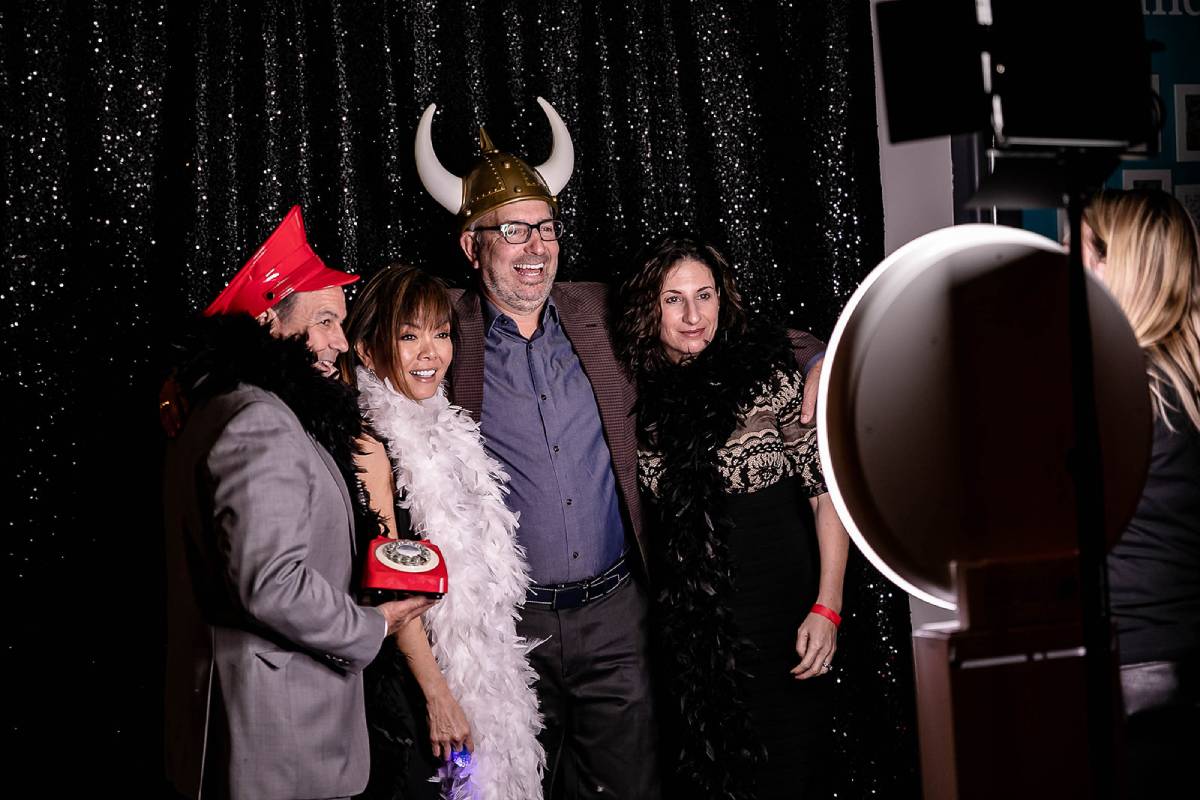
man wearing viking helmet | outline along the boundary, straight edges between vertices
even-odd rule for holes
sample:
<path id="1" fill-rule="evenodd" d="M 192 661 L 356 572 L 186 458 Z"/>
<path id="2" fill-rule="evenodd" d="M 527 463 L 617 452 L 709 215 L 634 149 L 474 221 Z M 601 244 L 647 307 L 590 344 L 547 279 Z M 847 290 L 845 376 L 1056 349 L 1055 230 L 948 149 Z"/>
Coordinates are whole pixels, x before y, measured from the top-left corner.
<path id="1" fill-rule="evenodd" d="M 418 124 L 415 150 L 419 174 L 429 194 L 458 218 L 461 248 L 480 278 L 477 287 L 456 297 L 455 357 L 449 372 L 453 400 L 480 421 L 486 445 L 511 475 L 509 506 L 521 516 L 518 537 L 527 554 L 532 579 L 518 630 L 528 641 L 543 641 L 529 656 L 539 675 L 538 691 L 548 763 L 544 784 L 547 798 L 653 798 L 659 795 L 654 722 L 647 658 L 645 564 L 642 515 L 636 479 L 636 441 L 633 415 L 634 387 L 615 357 L 606 320 L 607 288 L 600 283 L 554 283 L 562 231 L 557 196 L 573 171 L 573 145 L 563 121 L 545 100 L 537 98 L 552 127 L 552 154 L 536 169 L 514 155 L 498 151 L 480 128 L 481 159 L 464 179 L 449 173 L 436 158 L 430 134 L 435 106 L 429 105 Z"/>

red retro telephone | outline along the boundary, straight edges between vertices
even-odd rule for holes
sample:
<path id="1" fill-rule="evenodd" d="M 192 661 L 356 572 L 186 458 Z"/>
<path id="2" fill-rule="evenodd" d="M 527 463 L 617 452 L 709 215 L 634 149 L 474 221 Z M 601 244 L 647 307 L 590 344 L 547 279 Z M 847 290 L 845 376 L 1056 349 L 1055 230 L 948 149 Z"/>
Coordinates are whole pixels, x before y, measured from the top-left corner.
<path id="1" fill-rule="evenodd" d="M 384 536 L 376 536 L 369 544 L 366 550 L 361 589 L 377 603 L 394 599 L 399 595 L 424 595 L 440 599 L 447 591 L 448 581 L 444 558 L 437 546 L 425 540 L 394 539 Z"/>

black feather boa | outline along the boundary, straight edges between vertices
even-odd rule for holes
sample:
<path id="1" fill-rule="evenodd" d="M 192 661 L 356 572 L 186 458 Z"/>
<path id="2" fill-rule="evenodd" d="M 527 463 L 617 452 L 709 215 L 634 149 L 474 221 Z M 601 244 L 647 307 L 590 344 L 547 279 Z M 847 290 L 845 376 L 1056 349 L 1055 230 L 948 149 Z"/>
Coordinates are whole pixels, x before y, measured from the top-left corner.
<path id="1" fill-rule="evenodd" d="M 640 441 L 661 455 L 663 468 L 651 514 L 657 592 L 655 617 L 667 694 L 674 702 L 675 718 L 664 720 L 668 738 L 676 749 L 677 796 L 745 800 L 753 799 L 753 771 L 765 755 L 764 745 L 751 724 L 743 697 L 746 674 L 738 664 L 748 645 L 740 636 L 729 602 L 735 584 L 728 550 L 729 522 L 722 514 L 723 483 L 716 456 L 737 428 L 754 399 L 755 390 L 779 368 L 795 369 L 794 353 L 783 329 L 756 324 L 744 336 L 720 336 L 694 359 L 638 376 L 639 403 L 637 412 Z"/>
<path id="2" fill-rule="evenodd" d="M 184 396 L 188 408 L 195 408 L 211 397 L 231 391 L 240 383 L 254 385 L 277 395 L 296 416 L 304 430 L 332 456 L 350 492 L 353 503 L 357 536 L 361 542 L 384 531 L 379 516 L 369 508 L 353 457 L 358 453 L 357 439 L 365 433 L 378 437 L 366 427 L 357 404 L 357 391 L 341 381 L 321 375 L 314 367 L 316 357 L 308 348 L 303 337 L 277 338 L 249 315 L 220 315 L 195 319 L 173 345 L 174 379 Z"/>

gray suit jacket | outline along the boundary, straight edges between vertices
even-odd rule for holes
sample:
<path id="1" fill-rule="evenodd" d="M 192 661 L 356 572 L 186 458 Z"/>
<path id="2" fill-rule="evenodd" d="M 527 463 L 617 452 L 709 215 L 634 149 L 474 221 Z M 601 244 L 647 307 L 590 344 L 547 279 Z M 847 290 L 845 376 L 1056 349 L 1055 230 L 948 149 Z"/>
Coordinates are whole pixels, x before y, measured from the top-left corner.
<path id="1" fill-rule="evenodd" d="M 317 798 L 345 796 L 361 791 L 367 783 L 369 763 L 361 671 L 379 651 L 386 625 L 379 611 L 358 606 L 347 592 L 351 578 L 354 541 L 352 511 L 346 487 L 331 456 L 304 431 L 295 415 L 275 394 L 242 383 L 234 391 L 214 397 L 195 409 L 179 437 L 169 445 L 164 476 L 168 581 L 168 651 L 166 685 L 167 774 L 180 792 L 195 798 L 212 786 L 234 798 Z"/>

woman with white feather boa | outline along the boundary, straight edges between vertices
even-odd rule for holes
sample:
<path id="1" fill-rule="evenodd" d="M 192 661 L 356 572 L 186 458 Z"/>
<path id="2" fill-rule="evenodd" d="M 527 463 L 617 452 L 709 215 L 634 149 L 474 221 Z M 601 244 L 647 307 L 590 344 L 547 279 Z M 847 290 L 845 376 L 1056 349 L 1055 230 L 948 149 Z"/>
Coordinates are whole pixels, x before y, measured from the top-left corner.
<path id="1" fill-rule="evenodd" d="M 395 265 L 382 270 L 364 285 L 346 322 L 350 351 L 343 358 L 343 375 L 360 390 L 360 407 L 379 440 L 365 440 L 359 466 L 370 503 L 394 536 L 426 538 L 438 545 L 446 561 L 449 591 L 440 602 L 396 636 L 396 646 L 426 703 L 430 744 L 436 762 L 444 765 L 452 750 L 473 749 L 468 777 L 451 789 L 447 780 L 440 781 L 442 796 L 454 800 L 527 800 L 540 797 L 545 754 L 536 737 L 542 726 L 533 686 L 536 676 L 527 659 L 530 644 L 516 634 L 515 624 L 529 581 L 523 553 L 515 538 L 517 520 L 504 503 L 506 475 L 499 464 L 484 451 L 477 423 L 447 400 L 440 385 L 453 354 L 450 333 L 452 308 L 443 282 L 415 268 Z M 418 786 L 422 753 L 396 757 L 419 765 L 417 771 L 398 764 L 379 764 L 383 750 L 373 750 L 371 796 L 398 798 L 425 796 L 431 785 Z M 392 742 L 415 738 L 412 731 L 376 730 L 386 714 L 374 717 L 371 735 Z M 371 721 L 372 693 L 368 687 L 368 717 Z"/>

